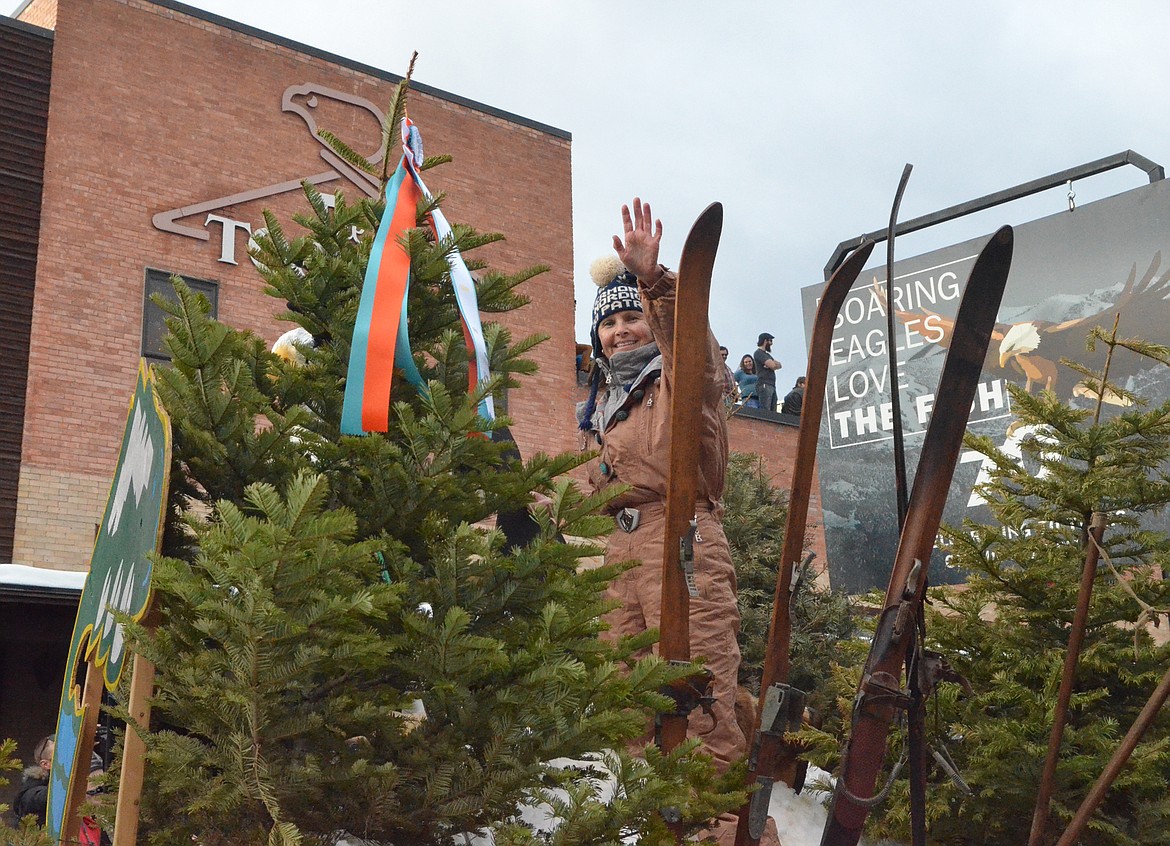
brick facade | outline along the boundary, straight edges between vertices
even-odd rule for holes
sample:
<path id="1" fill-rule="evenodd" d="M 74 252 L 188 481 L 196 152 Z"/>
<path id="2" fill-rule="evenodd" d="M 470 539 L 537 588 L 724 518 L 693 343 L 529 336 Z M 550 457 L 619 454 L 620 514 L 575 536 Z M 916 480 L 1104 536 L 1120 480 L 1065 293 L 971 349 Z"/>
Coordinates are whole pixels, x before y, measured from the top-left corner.
<path id="1" fill-rule="evenodd" d="M 57 5 L 57 0 L 32 0 L 21 7 L 14 16 L 26 23 L 45 29 L 52 30 L 56 27 Z"/>
<path id="2" fill-rule="evenodd" d="M 282 97 L 291 86 L 311 84 L 316 120 L 362 152 L 375 150 L 381 141 L 376 117 L 345 99 L 361 98 L 383 108 L 397 78 L 164 0 L 33 0 L 19 12 L 24 22 L 53 24 L 54 41 L 40 241 L 29 349 L 28 385 L 13 562 L 66 569 L 85 569 L 117 454 L 140 351 L 145 270 L 153 268 L 218 282 L 220 319 L 273 339 L 288 327 L 273 320 L 280 304 L 263 294 L 260 279 L 246 257 L 247 232 L 235 233 L 235 265 L 220 261 L 222 227 L 209 214 L 258 226 L 267 207 L 292 229 L 291 214 L 305 207 L 299 189 L 190 214 L 210 201 L 330 171 L 321 147 L 297 112 L 282 111 Z M 517 338 L 539 331 L 553 336 L 533 353 L 541 371 L 509 396 L 516 438 L 525 452 L 572 449 L 572 396 L 559 387 L 574 381 L 570 140 L 567 133 L 416 85 L 409 107 L 431 154 L 450 153 L 456 160 L 429 175 L 431 190 L 449 192 L 448 218 L 483 230 L 504 232 L 509 240 L 480 251 L 494 266 L 509 271 L 544 263 L 552 270 L 523 286 L 533 305 L 502 319 Z M 188 210 L 173 223 L 207 235 L 206 241 L 155 228 L 151 219 L 170 210 Z M 353 181 L 337 178 L 319 183 L 321 191 L 361 195 Z"/>

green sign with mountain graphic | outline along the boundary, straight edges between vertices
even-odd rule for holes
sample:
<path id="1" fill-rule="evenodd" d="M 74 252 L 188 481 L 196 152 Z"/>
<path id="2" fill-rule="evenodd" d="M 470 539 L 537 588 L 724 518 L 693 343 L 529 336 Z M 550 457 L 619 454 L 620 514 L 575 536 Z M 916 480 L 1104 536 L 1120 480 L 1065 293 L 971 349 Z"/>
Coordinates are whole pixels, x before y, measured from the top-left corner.
<path id="1" fill-rule="evenodd" d="M 166 505 L 171 451 L 170 423 L 154 392 L 153 375 L 140 360 L 137 384 L 130 406 L 117 466 L 91 559 L 90 570 L 81 597 L 67 661 L 49 783 L 47 827 L 54 842 L 62 842 L 74 780 L 87 778 L 92 750 L 95 713 L 86 721 L 89 704 L 82 703 L 81 686 L 87 672 L 101 672 L 106 689 L 114 690 L 125 667 L 126 652 L 123 629 L 115 618 L 115 611 L 138 621 L 148 610 L 152 595 L 150 554 L 159 547 Z"/>

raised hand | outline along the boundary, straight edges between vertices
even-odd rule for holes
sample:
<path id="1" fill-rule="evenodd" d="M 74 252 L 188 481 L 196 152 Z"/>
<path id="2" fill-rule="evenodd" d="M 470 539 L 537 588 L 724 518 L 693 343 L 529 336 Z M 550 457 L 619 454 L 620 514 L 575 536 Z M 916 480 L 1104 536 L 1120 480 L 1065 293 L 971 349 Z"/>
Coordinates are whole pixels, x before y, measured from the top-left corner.
<path id="1" fill-rule="evenodd" d="M 636 196 L 632 203 L 633 215 L 629 206 L 622 205 L 623 237 L 614 235 L 613 240 L 614 248 L 619 258 L 629 271 L 644 282 L 652 282 L 658 275 L 658 256 L 662 233 L 662 222 L 656 219 L 651 226 L 652 215 L 649 203 L 643 203 Z"/>

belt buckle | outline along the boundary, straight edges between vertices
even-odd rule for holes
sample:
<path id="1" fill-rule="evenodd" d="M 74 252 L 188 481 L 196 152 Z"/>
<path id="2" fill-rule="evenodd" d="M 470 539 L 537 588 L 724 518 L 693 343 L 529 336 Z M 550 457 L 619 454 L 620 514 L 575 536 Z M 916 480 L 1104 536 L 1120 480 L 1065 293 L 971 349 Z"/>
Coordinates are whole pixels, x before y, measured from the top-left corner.
<path id="1" fill-rule="evenodd" d="M 629 507 L 624 507 L 615 516 L 615 520 L 618 527 L 625 533 L 631 533 L 636 530 L 640 522 L 640 513 L 638 509 Z"/>

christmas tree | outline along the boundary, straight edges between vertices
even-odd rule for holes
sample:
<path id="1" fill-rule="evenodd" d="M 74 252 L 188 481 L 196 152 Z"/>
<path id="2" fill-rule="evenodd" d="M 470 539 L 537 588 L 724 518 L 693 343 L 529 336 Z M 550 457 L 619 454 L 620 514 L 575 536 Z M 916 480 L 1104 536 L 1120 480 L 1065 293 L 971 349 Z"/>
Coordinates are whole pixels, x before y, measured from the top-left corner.
<path id="1" fill-rule="evenodd" d="M 1170 350 L 1096 328 L 1090 341 L 1109 347 L 1104 371 L 1097 373 L 1073 364 L 1091 401 L 1060 402 L 1051 391 L 1033 395 L 1011 385 L 1018 455 L 996 447 L 988 438 L 967 436 L 969 445 L 992 459 L 991 482 L 980 489 L 995 520 L 942 530 L 952 562 L 969 574 L 965 587 L 933 589 L 927 611 L 927 646 L 950 663 L 927 706 L 927 734 L 932 753 L 926 824 L 931 843 L 996 846 L 1027 843 L 1047 748 L 1086 555 L 1093 541 L 1087 531 L 1095 514 L 1105 519 L 1087 624 L 1056 773 L 1050 819 L 1041 842 L 1051 844 L 1059 837 L 1166 670 L 1170 650 L 1153 639 L 1153 625 L 1165 632 L 1170 586 L 1163 578 L 1170 550 L 1167 534 L 1149 528 L 1149 518 L 1170 503 L 1170 401 L 1151 405 L 1108 379 L 1109 364 L 1118 356 L 1139 355 L 1170 365 Z M 1170 757 L 1170 719 L 1163 715 L 1145 736 L 1078 843 L 1096 846 L 1132 846 L 1170 842 L 1170 802 L 1165 789 Z M 869 832 L 875 836 L 909 840 L 909 810 L 905 768 L 886 802 L 873 811 Z M 854 649 L 855 663 L 838 674 L 838 714 L 845 728 L 865 649 Z M 831 768 L 839 738 L 821 734 L 818 763 Z M 887 760 L 892 764 L 903 751 L 904 730 L 892 732 Z"/>
<path id="2" fill-rule="evenodd" d="M 439 844 L 489 830 L 497 842 L 614 843 L 635 835 L 644 843 L 674 842 L 663 818 L 677 814 L 692 831 L 743 797 L 718 786 L 710 762 L 687 745 L 664 757 L 651 747 L 640 760 L 624 750 L 668 700 L 658 691 L 684 673 L 652 657 L 635 660 L 649 636 L 608 647 L 599 641 L 604 586 L 620 567 L 580 570 L 581 559 L 600 554 L 597 538 L 612 525 L 564 474 L 583 460 L 577 455 L 519 457 L 501 434 L 508 419 L 483 417 L 480 403 L 535 369 L 523 355 L 542 338 L 514 339 L 498 324 L 483 328 L 493 377 L 469 390 L 469 363 L 447 257 L 500 239 L 458 226 L 439 239 L 421 221 L 444 197 L 423 198 L 401 244 L 410 258 L 409 334 L 422 387 L 395 379 L 387 432 L 358 437 L 340 433 L 347 364 L 371 239 L 386 209 L 385 199 L 349 201 L 339 192 L 331 205 L 306 183 L 307 212 L 295 218 L 300 236 L 269 214 L 252 256 L 282 317 L 304 330 L 281 357 L 256 336 L 212 321 L 207 302 L 175 280 L 176 298 L 166 303 L 173 365 L 158 374 L 159 390 L 175 428 L 169 522 L 155 576 L 159 625 L 155 634 L 131 625 L 132 644 L 158 665 L 140 842 L 223 844 L 339 842 Z M 470 259 L 481 311 L 490 315 L 525 305 L 517 288 L 545 268 L 504 275 Z M 369 162 L 330 136 L 337 153 L 386 183 L 393 171 L 406 92 L 404 82 L 387 111 L 384 161 Z M 493 515 L 516 515 L 530 530 L 522 541 L 491 527 Z M 536 814 L 561 820 L 553 835 L 535 835 L 527 822 Z"/>
<path id="3" fill-rule="evenodd" d="M 724 527 L 736 566 L 741 629 L 739 640 L 742 657 L 739 683 L 758 696 L 773 607 L 777 572 L 780 562 L 787 511 L 787 496 L 771 484 L 760 458 L 752 454 L 731 453 L 724 496 Z M 815 560 L 809 557 L 798 568 L 791 597 L 792 621 L 788 683 L 808 694 L 807 705 L 817 712 L 826 707 L 825 688 L 840 646 L 854 636 L 856 627 L 849 597 L 817 584 Z"/>
<path id="4" fill-rule="evenodd" d="M 50 846 L 51 842 L 41 827 L 36 824 L 35 818 L 31 815 L 21 820 L 14 820 L 15 809 L 10 809 L 8 805 L 0 801 L 0 846 Z M 11 739 L 2 739 L 0 743 L 0 786 L 8 785 L 9 780 L 2 774 L 21 770 L 20 761 L 16 756 L 17 744 Z M 15 821 L 15 827 L 8 826 L 10 820 Z"/>

